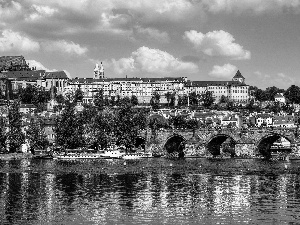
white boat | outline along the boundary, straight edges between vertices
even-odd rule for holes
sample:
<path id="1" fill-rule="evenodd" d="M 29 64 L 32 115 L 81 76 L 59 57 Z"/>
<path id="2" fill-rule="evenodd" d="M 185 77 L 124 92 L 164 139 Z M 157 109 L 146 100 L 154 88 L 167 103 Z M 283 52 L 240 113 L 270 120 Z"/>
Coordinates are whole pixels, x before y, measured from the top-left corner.
<path id="1" fill-rule="evenodd" d="M 81 150 L 73 149 L 75 150 L 67 150 L 64 152 L 60 154 L 57 154 L 53 155 L 53 159 L 62 160 L 69 160 L 86 159 L 100 159 L 101 157 L 100 153 L 99 152 L 93 153 L 95 152 L 85 152 Z"/>
<path id="2" fill-rule="evenodd" d="M 116 149 L 110 148 L 112 149 L 107 149 L 100 152 L 99 154 L 101 157 L 102 158 L 108 158 L 106 159 L 113 158 L 122 158 L 123 155 L 125 155 L 125 151 L 124 150 L 119 148 L 114 148 Z"/>
<path id="3" fill-rule="evenodd" d="M 86 159 L 98 159 L 102 158 L 99 153 L 66 153 L 68 154 L 63 154 L 55 155 L 54 154 L 53 159 L 62 160 L 69 160 Z"/>
<path id="4" fill-rule="evenodd" d="M 126 153 L 128 154 L 124 154 L 122 157 L 122 159 L 126 159 L 124 160 L 130 159 L 134 159 L 147 158 L 151 158 L 153 157 L 152 153 Z"/>

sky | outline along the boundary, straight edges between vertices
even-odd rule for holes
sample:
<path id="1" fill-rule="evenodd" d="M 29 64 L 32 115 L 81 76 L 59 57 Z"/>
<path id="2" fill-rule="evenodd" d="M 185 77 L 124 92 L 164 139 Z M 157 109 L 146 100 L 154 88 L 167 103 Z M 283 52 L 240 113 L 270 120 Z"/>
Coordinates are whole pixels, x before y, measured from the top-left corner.
<path id="1" fill-rule="evenodd" d="M 93 71 L 96 63 L 103 62 L 106 77 L 186 77 L 190 80 L 205 81 L 216 80 L 229 81 L 239 69 L 245 79 L 246 84 L 253 85 L 263 89 L 273 86 L 286 89 L 294 84 L 300 86 L 300 0 L 126 0 L 8 0 L 0 0 L 0 55 L 23 55 L 28 63 L 32 66 L 49 71 L 64 70 L 71 77 L 93 77 Z"/>

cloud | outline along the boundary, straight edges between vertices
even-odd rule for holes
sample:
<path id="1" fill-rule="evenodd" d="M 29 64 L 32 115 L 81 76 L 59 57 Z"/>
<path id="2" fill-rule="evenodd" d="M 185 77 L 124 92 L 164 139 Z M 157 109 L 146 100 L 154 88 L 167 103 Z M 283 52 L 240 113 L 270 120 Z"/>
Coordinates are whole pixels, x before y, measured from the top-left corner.
<path id="1" fill-rule="evenodd" d="M 279 73 L 274 74 L 270 74 L 264 73 L 260 71 L 255 71 L 254 74 L 254 82 L 258 80 L 260 81 L 259 84 L 260 86 L 267 87 L 275 86 L 281 88 L 287 88 L 292 85 L 298 82 L 293 78 L 281 72 Z"/>
<path id="2" fill-rule="evenodd" d="M 249 59 L 251 58 L 251 54 L 249 50 L 244 50 L 242 46 L 234 42 L 235 40 L 231 34 L 222 30 L 209 32 L 205 34 L 198 32 L 194 30 L 190 30 L 185 32 L 183 38 L 192 44 L 195 49 L 202 52 L 207 55 L 212 56 L 223 56 L 238 60 Z"/>
<path id="3" fill-rule="evenodd" d="M 159 29 L 151 28 L 145 28 L 138 26 L 136 26 L 135 29 L 135 36 L 141 39 L 145 39 L 146 38 L 150 40 L 155 40 L 164 43 L 168 43 L 170 42 L 170 38 L 167 32 L 161 31 L 157 30 Z"/>
<path id="4" fill-rule="evenodd" d="M 52 52 L 54 51 L 55 52 L 67 53 L 71 55 L 76 55 L 81 56 L 86 54 L 88 50 L 86 47 L 83 47 L 78 44 L 71 41 L 62 40 L 58 40 L 58 41 L 47 41 L 42 44 L 44 49 L 47 51 Z"/>
<path id="5" fill-rule="evenodd" d="M 39 51 L 40 47 L 39 43 L 31 39 L 25 35 L 18 32 L 15 32 L 11 30 L 3 30 L 1 35 L 0 36 L 0 52 L 16 51 L 19 52 L 34 52 Z"/>
<path id="6" fill-rule="evenodd" d="M 112 64 L 115 70 L 118 74 L 129 72 L 136 73 L 159 74 L 164 76 L 179 72 L 189 73 L 193 73 L 198 72 L 198 67 L 196 64 L 189 62 L 184 62 L 176 58 L 170 54 L 166 52 L 162 51 L 158 49 L 151 49 L 147 47 L 141 47 L 133 52 L 130 57 L 126 58 L 122 58 L 118 60 L 112 59 Z"/>
<path id="7" fill-rule="evenodd" d="M 207 0 L 203 0 L 202 3 L 206 10 L 215 13 L 223 12 L 230 13 L 240 14 L 246 12 L 254 13 L 259 14 L 270 12 L 282 12 L 291 11 L 296 13 L 300 13 L 300 0 L 262 0 L 264 1 L 258 0 Z"/>
<path id="8" fill-rule="evenodd" d="M 26 60 L 26 61 L 29 65 L 29 67 L 36 67 L 37 70 L 44 70 L 48 72 L 53 72 L 58 70 L 54 69 L 50 69 L 46 68 L 43 64 L 35 60 Z"/>
<path id="9" fill-rule="evenodd" d="M 31 67 L 36 67 L 37 70 L 45 70 L 47 72 L 54 72 L 59 70 L 55 69 L 49 69 L 46 67 L 41 63 L 35 60 L 26 60 L 26 61 L 29 65 Z M 66 74 L 69 79 L 71 79 L 72 78 L 70 74 L 71 73 L 66 70 L 63 70 Z"/>
<path id="10" fill-rule="evenodd" d="M 0 17 L 2 21 L 12 20 L 21 15 L 22 13 L 22 6 L 19 2 L 13 1 L 9 2 L 11 3 L 6 3 L 0 2 Z"/>
<path id="11" fill-rule="evenodd" d="M 224 64 L 223 66 L 219 66 L 217 65 L 213 66 L 213 68 L 209 73 L 210 76 L 220 78 L 232 78 L 235 74 L 237 70 L 237 67 L 233 65 L 229 64 Z"/>
<path id="12" fill-rule="evenodd" d="M 58 13 L 58 9 L 52 8 L 48 6 L 45 6 L 33 4 L 31 8 L 32 8 L 33 12 L 29 14 L 26 18 L 28 20 L 35 20 L 40 19 L 45 17 L 49 17 L 53 16 L 57 11 Z"/>

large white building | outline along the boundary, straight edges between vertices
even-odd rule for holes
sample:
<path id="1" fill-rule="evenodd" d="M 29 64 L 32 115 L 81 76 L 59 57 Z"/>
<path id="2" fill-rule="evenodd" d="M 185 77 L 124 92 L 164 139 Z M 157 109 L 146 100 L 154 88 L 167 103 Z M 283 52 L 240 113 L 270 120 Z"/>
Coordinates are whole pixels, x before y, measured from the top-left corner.
<path id="1" fill-rule="evenodd" d="M 104 69 L 102 63 L 101 63 L 100 67 L 97 63 L 94 72 L 94 78 L 78 78 L 70 80 L 68 84 L 65 88 L 65 93 L 70 92 L 74 92 L 80 88 L 84 94 L 84 103 L 91 103 L 95 94 L 99 89 L 103 89 L 103 94 L 108 97 L 115 96 L 125 97 L 126 96 L 130 97 L 133 95 L 137 96 L 139 103 L 149 103 L 154 92 L 157 92 L 161 96 L 160 103 L 167 103 L 167 99 L 164 95 L 168 92 L 174 93 L 179 96 L 188 95 L 193 92 L 197 94 L 203 94 L 208 91 L 212 93 L 216 103 L 221 99 L 222 95 L 235 102 L 242 103 L 248 102 L 249 98 L 249 85 L 245 85 L 245 79 L 238 70 L 231 81 L 188 81 L 186 77 L 175 77 L 153 78 L 104 78 Z"/>

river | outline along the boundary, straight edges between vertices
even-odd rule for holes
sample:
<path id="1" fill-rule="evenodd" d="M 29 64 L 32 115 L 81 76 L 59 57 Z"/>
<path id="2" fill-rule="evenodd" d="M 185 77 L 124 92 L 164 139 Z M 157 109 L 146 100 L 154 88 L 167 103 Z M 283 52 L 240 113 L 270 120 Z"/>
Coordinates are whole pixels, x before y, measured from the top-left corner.
<path id="1" fill-rule="evenodd" d="M 183 224 L 300 224 L 300 161 L 285 162 L 256 159 L 190 159 L 170 160 L 162 158 L 155 158 L 129 161 L 119 160 L 104 160 L 64 162 L 53 160 L 42 160 L 28 159 L 22 160 L 0 161 L 0 224 L 44 224 L 79 224 L 168 224 L 172 225 Z"/>

